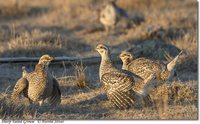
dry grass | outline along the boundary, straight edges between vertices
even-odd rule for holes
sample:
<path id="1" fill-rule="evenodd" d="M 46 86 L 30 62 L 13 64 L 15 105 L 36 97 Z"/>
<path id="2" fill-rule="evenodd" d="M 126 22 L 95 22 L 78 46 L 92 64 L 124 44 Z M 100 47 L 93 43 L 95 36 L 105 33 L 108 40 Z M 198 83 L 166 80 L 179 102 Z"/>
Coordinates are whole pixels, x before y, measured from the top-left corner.
<path id="1" fill-rule="evenodd" d="M 29 33 L 30 32 L 25 32 L 20 35 L 21 36 L 15 37 L 8 42 L 8 51 L 17 51 L 21 52 L 21 54 L 19 55 L 24 56 L 30 55 L 35 56 L 40 56 L 41 54 L 45 54 L 45 52 L 49 52 L 52 51 L 52 46 L 54 47 L 53 49 L 54 53 L 62 53 L 62 47 L 61 40 L 59 36 L 51 32 L 43 32 L 39 30 L 33 30 L 33 31 Z M 23 52 L 24 50 L 24 53 L 22 53 Z M 18 52 L 17 54 L 19 54 Z"/>
<path id="2" fill-rule="evenodd" d="M 169 113 L 168 108 L 169 110 L 169 105 L 174 105 L 172 106 L 181 105 L 193 105 L 197 107 L 198 99 L 198 94 L 197 96 L 198 90 L 198 86 L 197 82 L 196 82 L 191 81 L 184 84 L 182 82 L 178 82 L 166 83 L 151 90 L 150 95 L 152 100 L 154 104 L 155 109 L 157 110 L 161 119 L 165 119 L 169 118 Z"/>
<path id="3" fill-rule="evenodd" d="M 30 10 L 30 9 L 27 5 L 27 3 L 23 0 L 23 2 L 18 2 L 18 0 L 9 0 L 6 2 L 2 2 L 1 0 L 0 5 L 0 18 L 5 18 L 14 17 L 18 17 L 27 15 Z"/>
<path id="4" fill-rule="evenodd" d="M 75 65 L 75 72 L 76 70 L 75 75 L 75 81 L 78 87 L 82 88 L 87 86 L 89 82 L 85 73 L 85 67 L 84 69 L 82 62 L 81 65 Z"/>
<path id="5" fill-rule="evenodd" d="M 161 114 L 157 112 L 157 110 L 153 107 L 133 108 L 125 111 L 123 110 L 119 110 L 112 108 L 107 99 L 102 93 L 101 89 L 90 90 L 89 92 L 85 90 L 80 91 L 76 91 L 80 93 L 78 93 L 65 96 L 62 96 L 62 101 L 61 105 L 56 107 L 57 108 L 52 108 L 47 105 L 45 105 L 42 107 L 31 105 L 30 106 L 24 105 L 25 100 L 14 103 L 9 100 L 9 95 L 1 96 L 1 118 L 6 119 L 62 119 L 116 119 L 120 119 L 118 118 L 125 119 L 197 119 L 197 108 L 195 105 L 196 101 L 190 101 L 190 103 L 187 102 L 183 104 L 176 103 L 168 104 L 166 112 L 167 114 L 166 118 L 161 117 Z M 190 87 L 191 84 L 183 84 L 187 87 Z M 186 89 L 180 89 L 180 92 L 184 90 Z M 76 92 L 74 88 L 73 93 Z M 70 83 L 69 81 L 64 83 Z M 192 96 L 193 94 L 187 95 Z M 194 83 L 195 85 L 198 83 Z M 63 87 L 61 90 L 63 91 Z M 177 97 L 181 95 L 177 95 Z M 77 85 L 72 85 L 75 86 Z"/>
<path id="6" fill-rule="evenodd" d="M 198 93 L 197 84 L 198 80 L 197 75 L 198 56 L 197 51 L 198 51 L 197 28 L 197 2 L 193 0 L 117 0 L 117 4 L 126 10 L 130 16 L 134 18 L 141 14 L 145 21 L 135 26 L 134 28 L 124 29 L 117 26 L 116 30 L 108 33 L 104 32 L 103 27 L 98 20 L 97 14 L 99 9 L 103 4 L 102 0 L 36 0 L 32 1 L 24 0 L 0 0 L 0 57 L 33 56 L 40 56 L 47 53 L 56 56 L 76 56 L 80 57 L 85 56 L 96 55 L 94 48 L 98 42 L 105 43 L 111 46 L 113 52 L 118 52 L 133 46 L 137 51 L 143 49 L 142 54 L 136 57 L 144 56 L 160 60 L 165 60 L 164 55 L 164 51 L 168 52 L 171 57 L 176 56 L 181 49 L 185 54 L 181 57 L 176 69 L 177 77 L 172 81 L 162 86 L 155 94 L 163 93 L 162 97 L 159 97 L 159 101 L 163 101 L 167 103 L 167 110 L 163 111 L 168 115 L 161 116 L 155 107 L 156 103 L 152 106 L 139 108 L 135 107 L 125 111 L 112 108 L 105 95 L 100 83 L 98 74 L 99 64 L 87 66 L 81 64 L 73 66 L 62 64 L 50 64 L 50 70 L 59 81 L 61 87 L 62 97 L 61 105 L 55 108 L 51 108 L 47 105 L 40 107 L 32 105 L 28 106 L 26 99 L 22 98 L 14 103 L 10 101 L 10 95 L 17 80 L 21 75 L 21 67 L 25 65 L 29 72 L 33 70 L 35 63 L 5 64 L 0 64 L 0 81 L 0 118 L 7 119 L 159 119 L 163 118 L 168 119 L 197 119 L 198 114 L 197 97 Z M 168 89 L 165 96 L 162 89 Z M 121 64 L 116 64 L 117 67 L 121 68 Z"/>

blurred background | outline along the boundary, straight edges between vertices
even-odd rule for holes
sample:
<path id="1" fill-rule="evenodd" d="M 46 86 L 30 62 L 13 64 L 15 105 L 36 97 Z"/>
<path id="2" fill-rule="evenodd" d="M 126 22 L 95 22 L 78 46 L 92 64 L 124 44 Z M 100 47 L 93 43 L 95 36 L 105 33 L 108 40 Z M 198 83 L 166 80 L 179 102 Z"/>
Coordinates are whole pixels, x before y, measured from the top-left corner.
<path id="1" fill-rule="evenodd" d="M 27 0 L 9 0 L 5 1 L 1 0 L 0 3 L 0 57 L 32 56 L 40 56 L 47 52 L 57 56 L 70 56 L 87 55 L 92 54 L 94 46 L 98 43 L 102 42 L 112 46 L 114 50 L 123 49 L 133 44 L 149 40 L 155 40 L 171 44 L 179 48 L 187 51 L 194 55 L 197 49 L 197 2 L 194 0 L 161 0 L 163 1 L 155 0 L 117 0 L 116 4 L 127 12 L 129 16 L 133 17 L 139 15 L 145 20 L 133 28 L 122 30 L 116 28 L 115 32 L 107 35 L 104 30 L 102 25 L 99 20 L 98 11 L 106 1 L 104 0 L 87 0 L 83 1 L 79 0 L 35 0 L 31 1 Z M 191 47 L 187 47 L 189 43 Z"/>

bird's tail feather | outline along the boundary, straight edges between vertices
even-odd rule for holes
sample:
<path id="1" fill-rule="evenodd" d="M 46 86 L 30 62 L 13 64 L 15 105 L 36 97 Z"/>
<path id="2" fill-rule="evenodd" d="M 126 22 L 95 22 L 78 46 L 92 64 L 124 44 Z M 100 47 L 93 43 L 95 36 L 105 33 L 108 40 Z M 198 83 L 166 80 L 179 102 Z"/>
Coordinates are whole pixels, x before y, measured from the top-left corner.
<path id="1" fill-rule="evenodd" d="M 53 106 L 54 106 L 61 103 L 61 92 L 57 81 L 55 80 L 57 79 L 53 79 L 53 89 L 51 97 L 49 99 L 49 103 Z"/>
<path id="2" fill-rule="evenodd" d="M 113 104 L 117 107 L 121 109 L 127 109 L 133 105 L 134 101 L 133 97 L 128 93 L 126 92 L 127 93 L 123 92 L 119 92 L 115 91 L 117 92 L 112 93 L 109 98 L 112 100 L 110 101 L 114 103 Z"/>

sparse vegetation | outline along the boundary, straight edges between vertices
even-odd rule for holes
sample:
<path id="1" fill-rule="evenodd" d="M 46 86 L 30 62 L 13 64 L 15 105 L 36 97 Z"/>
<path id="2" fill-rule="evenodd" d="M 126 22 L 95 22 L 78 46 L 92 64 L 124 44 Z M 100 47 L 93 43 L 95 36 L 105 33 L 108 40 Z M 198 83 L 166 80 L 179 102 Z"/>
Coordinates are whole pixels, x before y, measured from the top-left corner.
<path id="1" fill-rule="evenodd" d="M 10 99 L 11 93 L 16 82 L 21 76 L 21 67 L 25 65 L 28 72 L 34 69 L 35 63 L 26 63 L 14 64 L 8 63 L 4 64 L 0 63 L 0 118 L 5 119 L 159 119 L 163 118 L 168 119 L 198 119 L 198 86 L 197 69 L 198 61 L 197 18 L 197 1 L 193 0 L 117 0 L 117 5 L 127 10 L 129 16 L 134 17 L 140 14 L 144 16 L 144 22 L 132 28 L 122 30 L 118 28 L 114 31 L 112 31 L 107 34 L 103 31 L 103 27 L 98 20 L 97 10 L 102 6 L 103 1 L 93 0 L 36 0 L 32 1 L 26 0 L 0 0 L 0 57 L 18 57 L 24 56 L 31 57 L 40 56 L 47 53 L 53 56 L 61 56 L 78 57 L 96 55 L 98 54 L 93 50 L 97 43 L 104 43 L 111 46 L 113 52 L 118 52 L 133 46 L 138 50 L 145 50 L 135 57 L 140 57 L 144 56 L 162 61 L 166 60 L 164 56 L 165 51 L 172 57 L 176 56 L 180 50 L 184 50 L 184 56 L 182 56 L 176 70 L 177 76 L 173 80 L 162 86 L 162 89 L 168 88 L 167 96 L 159 97 L 159 100 L 166 102 L 167 110 L 163 110 L 168 114 L 161 117 L 154 105 L 149 107 L 142 106 L 142 108 L 134 107 L 126 111 L 114 109 L 109 103 L 99 80 L 99 64 L 86 66 L 82 65 L 71 66 L 67 65 L 64 67 L 59 63 L 52 63 L 49 70 L 57 77 L 61 87 L 62 97 L 61 105 L 54 108 L 50 108 L 46 104 L 42 107 L 34 105 L 28 105 L 24 97 L 14 103 Z M 115 63 L 118 68 L 121 68 L 121 64 Z M 155 94 L 162 93 L 159 89 Z M 84 87 L 90 86 L 88 88 L 80 88 L 77 86 Z M 131 52 L 135 53 L 135 49 Z"/>
<path id="2" fill-rule="evenodd" d="M 76 70 L 75 75 L 75 81 L 78 87 L 82 88 L 87 86 L 89 82 L 85 73 L 85 69 L 82 64 L 81 62 L 81 65 L 76 65 L 75 68 L 75 72 Z"/>
<path id="3" fill-rule="evenodd" d="M 175 82 L 169 83 L 169 82 L 159 86 L 151 90 L 150 94 L 151 98 L 154 103 L 154 106 L 156 110 L 157 110 L 159 115 L 161 119 L 167 119 L 169 115 L 167 114 L 169 113 L 168 108 L 171 105 L 175 106 L 178 105 L 187 105 L 192 104 L 196 106 L 198 105 L 193 103 L 197 103 L 198 99 L 197 92 L 198 92 L 197 87 L 197 82 L 195 82 L 191 81 L 185 84 L 184 84 L 181 82 Z"/>

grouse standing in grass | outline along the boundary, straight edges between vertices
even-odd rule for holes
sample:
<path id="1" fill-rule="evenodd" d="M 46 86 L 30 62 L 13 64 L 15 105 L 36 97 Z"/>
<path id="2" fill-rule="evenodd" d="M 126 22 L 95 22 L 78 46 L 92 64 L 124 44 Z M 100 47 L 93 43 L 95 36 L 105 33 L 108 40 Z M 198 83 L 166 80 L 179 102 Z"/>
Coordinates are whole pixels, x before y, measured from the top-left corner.
<path id="1" fill-rule="evenodd" d="M 151 79 L 144 80 L 136 75 L 127 71 L 118 69 L 113 65 L 111 60 L 110 57 L 110 51 L 108 47 L 106 45 L 102 44 L 98 44 L 96 47 L 96 49 L 99 53 L 101 56 L 101 62 L 99 72 L 100 81 L 103 83 L 104 87 L 104 88 L 109 99 L 115 106 L 121 109 L 126 109 L 130 107 L 135 103 L 134 94 L 136 93 L 141 94 L 141 95 L 145 93 L 144 88 L 149 84 L 150 80 L 154 78 L 154 75 L 151 76 Z"/>
<path id="2" fill-rule="evenodd" d="M 56 79 L 52 76 L 48 70 L 49 63 L 54 59 L 54 58 L 48 55 L 43 55 L 39 60 L 38 64 L 35 66 L 35 70 L 33 72 L 27 73 L 26 71 L 22 71 L 24 72 L 22 77 L 18 80 L 14 88 L 11 98 L 14 100 L 22 93 L 24 93 L 26 98 L 27 96 L 29 100 L 29 101 L 35 103 L 39 103 L 40 107 L 43 104 L 44 100 L 48 98 L 50 105 L 55 105 L 60 104 L 61 100 L 61 93 L 60 89 L 59 84 Z"/>

